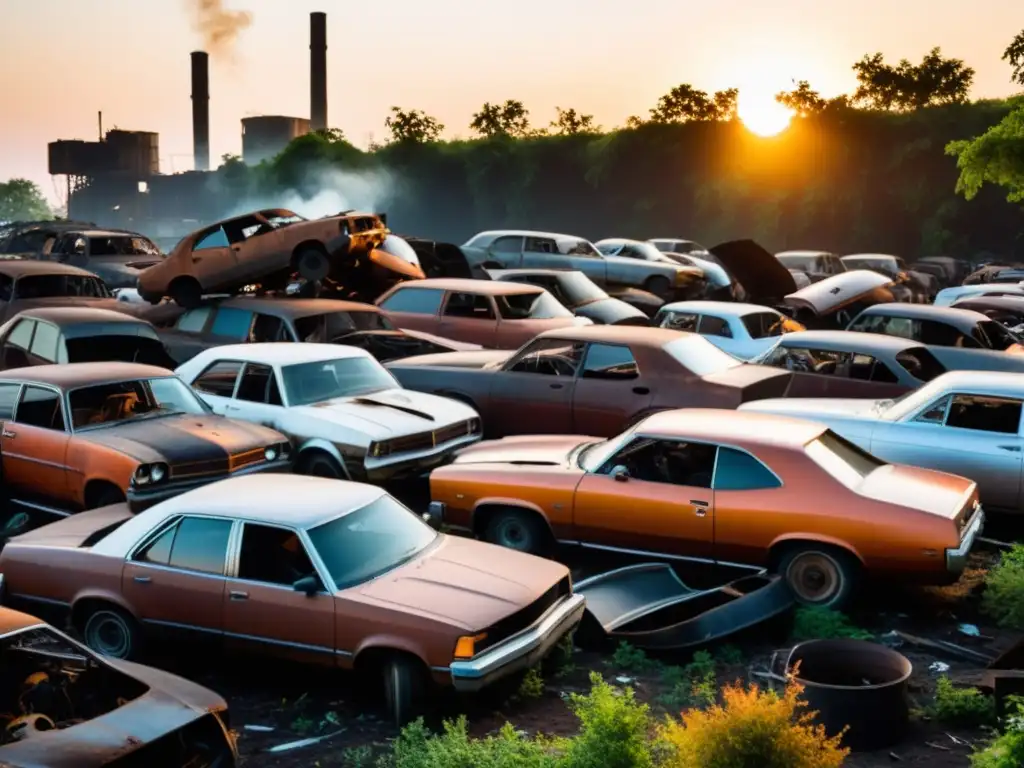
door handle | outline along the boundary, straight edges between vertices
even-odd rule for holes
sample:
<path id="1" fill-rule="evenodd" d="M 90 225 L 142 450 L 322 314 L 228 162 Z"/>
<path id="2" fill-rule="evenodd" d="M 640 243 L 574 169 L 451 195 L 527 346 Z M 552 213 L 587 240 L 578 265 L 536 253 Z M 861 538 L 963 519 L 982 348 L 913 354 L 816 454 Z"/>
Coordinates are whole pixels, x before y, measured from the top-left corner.
<path id="1" fill-rule="evenodd" d="M 1008 451 L 1013 452 L 1020 452 L 1022 447 L 1015 445 L 999 445 L 998 448 Z"/>
<path id="2" fill-rule="evenodd" d="M 646 395 L 650 393 L 650 389 L 648 387 L 638 386 L 631 389 L 635 394 L 642 395 Z"/>
<path id="3" fill-rule="evenodd" d="M 241 591 L 230 591 L 229 596 L 230 600 L 235 601 L 240 601 L 247 600 L 249 596 L 247 592 Z"/>
<path id="4" fill-rule="evenodd" d="M 2 437 L 7 438 L 13 439 L 16 437 L 16 433 L 10 431 L 4 428 L 2 432 Z"/>
<path id="5" fill-rule="evenodd" d="M 224 406 L 225 410 L 237 411 L 240 410 L 240 407 L 235 405 L 227 404 Z"/>
<path id="6" fill-rule="evenodd" d="M 563 388 L 563 384 L 559 383 L 551 383 L 549 388 L 555 389 L 559 389 Z"/>
<path id="7" fill-rule="evenodd" d="M 709 506 L 709 503 L 707 501 L 691 499 L 689 503 L 695 506 L 705 507 L 705 508 Z"/>
<path id="8" fill-rule="evenodd" d="M 147 584 L 151 582 L 151 578 L 147 576 L 134 576 L 133 579 L 134 582 L 142 584 Z"/>

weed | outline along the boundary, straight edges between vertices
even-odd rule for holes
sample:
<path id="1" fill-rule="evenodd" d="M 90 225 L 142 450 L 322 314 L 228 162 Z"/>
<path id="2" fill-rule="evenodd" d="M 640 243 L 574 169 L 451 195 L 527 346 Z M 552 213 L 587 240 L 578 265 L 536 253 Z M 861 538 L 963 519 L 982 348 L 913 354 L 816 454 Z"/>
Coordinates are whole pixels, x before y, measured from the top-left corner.
<path id="1" fill-rule="evenodd" d="M 654 762 L 648 736 L 651 726 L 648 706 L 637 702 L 631 687 L 620 691 L 604 681 L 598 673 L 590 673 L 591 691 L 588 695 L 570 695 L 570 706 L 580 722 L 580 734 L 562 743 L 562 754 L 559 766 L 566 768 L 653 768 Z"/>
<path id="2" fill-rule="evenodd" d="M 1001 555 L 998 563 L 989 571 L 982 599 L 982 610 L 994 618 L 1001 626 L 1018 630 L 1024 629 L 1024 544 L 1015 544 L 1012 548 Z"/>
<path id="3" fill-rule="evenodd" d="M 662 680 L 669 689 L 658 698 L 658 703 L 668 710 L 677 712 L 694 707 L 706 708 L 714 704 L 717 698 L 717 684 L 715 660 L 709 652 L 703 650 L 695 652 L 690 663 L 682 667 L 668 667 L 663 671 Z"/>
<path id="4" fill-rule="evenodd" d="M 714 653 L 715 659 L 720 663 L 727 666 L 732 666 L 742 664 L 744 660 L 743 652 L 735 645 L 728 644 L 720 647 Z"/>
<path id="5" fill-rule="evenodd" d="M 1006 718 L 1006 731 L 998 736 L 984 749 L 971 755 L 970 759 L 972 768 L 1020 768 L 1024 763 L 1024 697 L 1016 696 L 1011 696 L 1007 698 L 1008 705 L 1014 709 L 1015 713 Z"/>
<path id="6" fill-rule="evenodd" d="M 795 613 L 792 638 L 797 641 L 820 639 L 849 638 L 856 639 L 870 639 L 874 636 L 869 632 L 852 624 L 845 614 L 827 608 L 817 607 L 800 607 Z"/>
<path id="7" fill-rule="evenodd" d="M 373 750 L 369 745 L 361 745 L 356 747 L 349 747 L 343 750 L 341 757 L 342 763 L 346 768 L 373 768 L 375 762 Z"/>
<path id="8" fill-rule="evenodd" d="M 556 678 L 561 678 L 575 671 L 576 667 L 573 659 L 575 651 L 573 633 L 570 632 L 563 637 L 554 650 L 551 655 L 551 664 Z"/>
<path id="9" fill-rule="evenodd" d="M 984 694 L 976 688 L 956 688 L 947 676 L 943 676 L 938 679 L 935 699 L 927 714 L 939 721 L 958 725 L 971 726 L 990 724 L 995 720 L 995 702 L 993 698 Z"/>
<path id="10" fill-rule="evenodd" d="M 545 684 L 540 672 L 537 668 L 531 668 L 527 672 L 523 679 L 515 696 L 521 700 L 537 699 L 543 696 L 545 688 Z"/>
<path id="11" fill-rule="evenodd" d="M 661 666 L 657 661 L 648 657 L 644 651 L 625 642 L 620 642 L 612 657 L 612 664 L 619 670 L 636 673 L 649 672 L 657 669 Z"/>

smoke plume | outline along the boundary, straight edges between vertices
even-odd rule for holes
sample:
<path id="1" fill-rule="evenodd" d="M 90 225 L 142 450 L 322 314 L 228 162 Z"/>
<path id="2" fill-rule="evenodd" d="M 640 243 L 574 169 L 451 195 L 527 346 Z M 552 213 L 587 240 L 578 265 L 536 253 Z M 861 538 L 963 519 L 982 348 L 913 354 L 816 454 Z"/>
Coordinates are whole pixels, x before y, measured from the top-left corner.
<path id="1" fill-rule="evenodd" d="M 231 10 L 224 7 L 222 0 L 187 0 L 193 19 L 192 26 L 202 37 L 204 50 L 211 56 L 230 56 L 238 35 L 252 24 L 252 14 L 247 11 Z"/>

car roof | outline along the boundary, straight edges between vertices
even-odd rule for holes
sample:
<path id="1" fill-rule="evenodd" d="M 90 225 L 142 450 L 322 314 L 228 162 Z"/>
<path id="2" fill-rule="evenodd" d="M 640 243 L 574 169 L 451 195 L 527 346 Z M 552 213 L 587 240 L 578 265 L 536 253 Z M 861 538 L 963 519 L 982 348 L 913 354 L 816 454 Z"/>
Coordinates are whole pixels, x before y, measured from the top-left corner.
<path id="1" fill-rule="evenodd" d="M 895 259 L 900 258 L 894 255 L 879 253 L 857 253 L 855 254 L 850 254 L 840 257 L 844 260 L 849 259 Z"/>
<path id="2" fill-rule="evenodd" d="M 601 342 L 636 345 L 659 348 L 670 342 L 691 334 L 669 329 L 644 326 L 624 326 L 595 324 L 587 326 L 575 326 L 549 330 L 540 334 L 535 338 L 560 338 L 590 342 Z"/>
<path id="3" fill-rule="evenodd" d="M 0 380 L 11 382 L 44 383 L 67 389 L 96 384 L 148 378 L 168 377 L 174 375 L 172 371 L 160 367 L 128 362 L 89 362 L 85 363 L 55 364 L 18 368 L 0 372 Z"/>
<path id="4" fill-rule="evenodd" d="M 716 301 L 681 301 L 666 304 L 659 308 L 659 312 L 664 311 L 689 311 L 697 313 L 713 313 L 723 317 L 740 317 L 750 314 L 767 312 L 777 315 L 781 313 L 768 306 L 747 303 Z"/>
<path id="5" fill-rule="evenodd" d="M 272 524 L 283 524 L 303 528 L 311 528 L 355 511 L 387 494 L 382 488 L 362 483 L 303 475 L 256 474 L 229 478 L 205 485 L 163 502 L 151 508 L 160 518 L 201 510 L 205 514 Z"/>
<path id="6" fill-rule="evenodd" d="M 316 298 L 258 297 L 234 296 L 221 299 L 210 299 L 202 306 L 224 307 L 243 309 L 281 317 L 295 318 L 337 312 L 355 312 L 360 311 L 380 314 L 380 309 L 372 304 L 331 299 Z"/>
<path id="7" fill-rule="evenodd" d="M 76 230 L 70 231 L 64 234 L 79 234 L 91 237 L 117 236 L 138 237 L 147 240 L 150 238 L 138 233 L 126 230 L 90 229 Z"/>
<path id="8" fill-rule="evenodd" d="M 901 337 L 886 334 L 839 330 L 810 330 L 787 333 L 780 337 L 780 344 L 787 347 L 806 343 L 821 344 L 840 349 L 849 346 L 854 346 L 889 352 L 894 354 L 910 348 L 919 348 L 925 346 L 919 342 Z"/>
<path id="9" fill-rule="evenodd" d="M 968 394 L 976 393 L 1017 398 L 1024 397 L 1024 377 L 1019 373 L 1004 371 L 983 371 L 958 370 L 947 372 L 933 379 L 918 391 L 952 389 Z"/>
<path id="10" fill-rule="evenodd" d="M 477 238 L 488 237 L 494 238 L 508 236 L 516 236 L 555 239 L 566 238 L 582 240 L 586 240 L 586 238 L 570 234 L 528 230 L 513 230 L 488 230 L 476 233 L 468 240 L 473 240 Z"/>
<path id="11" fill-rule="evenodd" d="M 533 285 L 503 281 L 494 281 L 465 278 L 430 278 L 426 279 L 405 281 L 396 286 L 396 291 L 405 288 L 426 288 L 451 291 L 460 291 L 476 293 L 484 295 L 514 295 L 536 293 L 542 293 L 544 289 Z"/>
<path id="12" fill-rule="evenodd" d="M 604 238 L 594 243 L 595 246 L 599 244 L 619 244 L 623 245 L 628 244 L 650 245 L 651 243 L 647 241 L 624 238 L 615 237 L 611 238 Z"/>
<path id="13" fill-rule="evenodd" d="M 776 253 L 775 257 L 794 256 L 806 257 L 811 256 L 832 255 L 832 253 L 828 251 L 818 250 L 789 250 Z"/>
<path id="14" fill-rule="evenodd" d="M 38 618 L 26 613 L 7 608 L 0 607 L 0 637 L 22 630 L 32 627 L 41 626 L 45 626 L 45 622 Z"/>
<path id="15" fill-rule="evenodd" d="M 510 269 L 488 269 L 484 270 L 490 275 L 500 277 L 521 275 L 526 276 L 544 276 L 559 277 L 567 275 L 575 275 L 584 274 L 579 270 L 571 270 L 549 269 L 539 268 L 535 269 L 529 268 L 514 268 Z"/>
<path id="16" fill-rule="evenodd" d="M 826 431 L 827 427 L 823 424 L 809 420 L 744 411 L 713 409 L 677 409 L 657 412 L 646 418 L 637 428 L 637 434 L 673 438 L 687 438 L 719 443 L 731 443 L 747 447 L 766 446 L 777 448 L 799 449 Z"/>
<path id="17" fill-rule="evenodd" d="M 990 320 L 987 316 L 982 313 L 972 310 L 960 308 L 898 302 L 888 302 L 867 307 L 861 312 L 861 316 L 885 315 L 894 317 L 910 319 L 932 320 L 958 326 L 962 329 L 972 329 L 978 322 Z"/>
<path id="18" fill-rule="evenodd" d="M 40 307 L 21 310 L 15 317 L 19 317 L 44 320 L 60 326 L 84 323 L 117 323 L 139 325 L 137 324 L 150 325 L 146 321 L 123 312 L 109 309 L 89 307 Z"/>
<path id="19" fill-rule="evenodd" d="M 299 342 L 291 343 L 265 342 L 222 345 L 205 350 L 196 356 L 205 360 L 226 359 L 275 365 L 284 365 L 352 358 L 371 358 L 370 352 L 354 346 L 321 343 Z"/>
<path id="20" fill-rule="evenodd" d="M 23 276 L 42 275 L 73 275 L 91 277 L 97 277 L 92 272 L 72 266 L 53 261 L 24 259 L 22 260 L 8 260 L 0 261 L 0 273 L 16 279 Z"/>

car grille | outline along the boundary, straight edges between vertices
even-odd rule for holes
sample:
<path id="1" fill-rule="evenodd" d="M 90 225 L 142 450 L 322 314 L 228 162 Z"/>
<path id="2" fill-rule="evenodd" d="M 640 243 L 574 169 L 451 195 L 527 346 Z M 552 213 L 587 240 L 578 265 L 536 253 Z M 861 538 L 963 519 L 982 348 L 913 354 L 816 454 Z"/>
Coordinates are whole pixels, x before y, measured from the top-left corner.
<path id="1" fill-rule="evenodd" d="M 427 450 L 446 443 L 471 434 L 471 425 L 469 421 L 463 421 L 437 430 L 393 438 L 386 441 L 389 456 L 397 453 L 412 452 Z"/>
<path id="2" fill-rule="evenodd" d="M 550 588 L 539 598 L 524 608 L 504 618 L 485 630 L 487 637 L 480 643 L 476 645 L 476 651 L 479 652 L 495 645 L 530 627 L 546 614 L 548 610 L 560 600 L 572 593 L 570 577 L 567 575 L 556 584 Z"/>
<path id="3" fill-rule="evenodd" d="M 173 479 L 184 479 L 215 475 L 225 475 L 238 470 L 265 461 L 264 448 L 260 448 L 249 450 L 222 458 L 193 462 L 180 463 L 170 468 L 170 474 Z"/>
<path id="4" fill-rule="evenodd" d="M 208 714 L 179 729 L 141 746 L 129 754 L 105 764 L 109 768 L 235 768 L 235 753 L 228 736 L 214 714 Z"/>
<path id="5" fill-rule="evenodd" d="M 262 447 L 232 455 L 229 461 L 230 471 L 234 471 L 261 462 L 265 460 L 265 448 Z"/>

